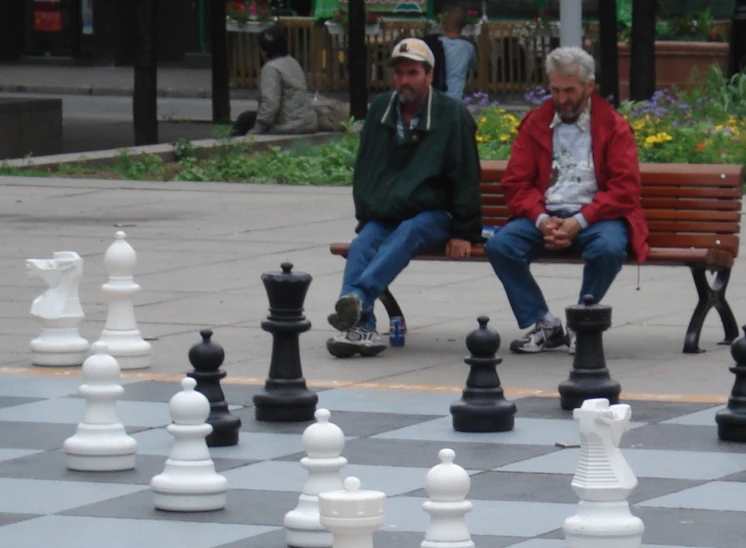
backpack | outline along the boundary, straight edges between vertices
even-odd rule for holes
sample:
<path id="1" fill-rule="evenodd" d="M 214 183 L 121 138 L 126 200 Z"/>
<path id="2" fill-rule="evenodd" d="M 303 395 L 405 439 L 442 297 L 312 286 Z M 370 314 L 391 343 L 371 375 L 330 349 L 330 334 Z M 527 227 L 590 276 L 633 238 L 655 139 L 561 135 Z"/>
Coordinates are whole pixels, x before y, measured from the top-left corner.
<path id="1" fill-rule="evenodd" d="M 432 86 L 437 89 L 443 92 L 447 91 L 445 64 L 445 54 L 443 45 L 440 39 L 441 35 L 439 34 L 431 34 L 426 36 L 422 39 L 428 46 L 434 54 L 435 64 L 433 68 L 433 79 Z"/>

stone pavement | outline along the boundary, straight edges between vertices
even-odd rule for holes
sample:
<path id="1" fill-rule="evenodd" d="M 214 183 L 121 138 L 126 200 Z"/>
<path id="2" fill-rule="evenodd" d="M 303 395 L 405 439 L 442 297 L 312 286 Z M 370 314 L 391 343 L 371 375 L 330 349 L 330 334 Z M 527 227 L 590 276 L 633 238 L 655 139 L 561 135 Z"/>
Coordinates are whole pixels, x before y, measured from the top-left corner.
<path id="1" fill-rule="evenodd" d="M 326 353 L 325 340 L 334 333 L 325 320 L 337 296 L 344 262 L 328 253 L 329 242 L 352 238 L 354 222 L 350 189 L 211 183 L 168 183 L 3 177 L 0 236 L 7 243 L 0 261 L 4 274 L 0 284 L 0 365 L 4 370 L 31 373 L 40 369 L 29 366 L 28 344 L 40 329 L 29 313 L 31 300 L 43 291 L 40 283 L 25 278 L 24 259 L 50 257 L 53 251 L 74 250 L 86 259 L 81 298 L 86 317 L 80 328 L 84 336 L 95 341 L 102 329 L 108 308 L 99 287 L 107 280 L 102 258 L 116 231 L 124 229 L 139 258 L 136 280 L 143 288 L 136 298 L 136 314 L 142 334 L 154 342 L 153 368 L 143 373 L 142 379 L 188 370 L 187 353 L 202 328 L 210 327 L 225 350 L 228 375 L 259 381 L 267 374 L 272 338 L 259 327 L 269 305 L 260 277 L 264 271 L 277 271 L 285 260 L 314 276 L 306 301 L 306 313 L 314 327 L 300 337 L 304 372 L 308 379 L 331 386 L 341 383 L 377 383 L 380 387 L 423 386 L 462 386 L 466 377 L 464 337 L 477 326 L 475 318 L 486 313 L 502 338 L 500 375 L 509 393 L 553 392 L 571 368 L 571 357 L 563 350 L 534 356 L 509 355 L 507 343 L 520 335 L 499 282 L 486 263 L 412 263 L 392 286 L 408 319 L 407 346 L 388 350 L 376 359 L 335 360 Z M 626 397 L 713 402 L 724 401 L 733 385 L 729 347 L 717 346 L 723 332 L 715 312 L 708 317 L 700 343 L 706 354 L 682 355 L 683 336 L 697 297 L 687 268 L 644 267 L 639 271 L 626 266 L 604 302 L 613 306 L 612 328 L 605 335 L 606 354 L 612 377 L 621 382 Z M 563 308 L 576 300 L 582 268 L 576 265 L 537 265 L 534 270 L 555 315 L 564 316 Z M 744 320 L 746 286 L 741 282 L 742 259 L 737 260 L 728 295 L 737 318 Z M 381 307 L 377 312 L 383 324 L 386 315 Z"/>

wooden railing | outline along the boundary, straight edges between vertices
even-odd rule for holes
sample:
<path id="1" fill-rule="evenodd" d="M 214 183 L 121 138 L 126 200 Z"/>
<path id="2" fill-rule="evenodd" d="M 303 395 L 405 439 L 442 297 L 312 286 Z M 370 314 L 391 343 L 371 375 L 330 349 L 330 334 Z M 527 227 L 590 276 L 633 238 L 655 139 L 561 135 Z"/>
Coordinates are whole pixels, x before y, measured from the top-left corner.
<path id="1" fill-rule="evenodd" d="M 479 59 L 478 68 L 470 74 L 466 89 L 467 93 L 477 91 L 509 97 L 522 96 L 526 89 L 547 83 L 543 68 L 545 54 L 560 44 L 555 32 L 549 32 L 544 35 L 526 35 L 524 22 L 484 22 L 476 41 Z M 297 59 L 305 72 L 310 90 L 327 91 L 347 91 L 348 83 L 346 35 L 331 35 L 323 24 L 315 23 L 310 18 L 282 17 L 278 23 L 286 29 L 291 54 Z M 393 47 L 401 38 L 426 34 L 423 20 L 382 19 L 380 35 L 366 36 L 368 75 L 368 86 L 371 91 L 381 91 L 391 88 L 390 75 L 386 63 Z M 257 88 L 260 67 L 258 34 L 243 32 L 228 32 L 228 44 L 230 75 L 234 87 Z M 592 23 L 585 28 L 584 47 L 598 59 L 598 24 Z M 729 34 L 729 25 L 725 24 L 721 29 L 725 35 Z"/>

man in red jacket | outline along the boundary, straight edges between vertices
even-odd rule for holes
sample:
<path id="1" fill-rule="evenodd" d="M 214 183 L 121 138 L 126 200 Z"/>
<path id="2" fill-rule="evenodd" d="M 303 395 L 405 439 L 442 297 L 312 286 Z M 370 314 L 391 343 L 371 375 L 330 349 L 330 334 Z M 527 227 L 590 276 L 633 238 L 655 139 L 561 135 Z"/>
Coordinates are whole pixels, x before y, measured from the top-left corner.
<path id="1" fill-rule="evenodd" d="M 636 145 L 629 123 L 595 92 L 595 62 L 588 53 L 578 47 L 565 47 L 553 50 L 546 59 L 546 69 L 550 82 L 551 100 L 526 115 L 521 124 L 502 183 L 503 189 L 512 218 L 504 227 L 493 235 L 486 244 L 486 254 L 503 285 L 520 328 L 532 327 L 523 338 L 513 341 L 510 346 L 511 352 L 535 353 L 566 345 L 574 352 L 574 333 L 565 334 L 560 320 L 550 312 L 543 295 L 530 271 L 530 263 L 543 255 L 571 250 L 581 254 L 585 262 L 580 297 L 590 294 L 597 303 L 602 299 L 631 251 L 639 262 L 645 261 L 649 248 L 647 242 L 648 231 L 640 201 L 641 186 Z"/>

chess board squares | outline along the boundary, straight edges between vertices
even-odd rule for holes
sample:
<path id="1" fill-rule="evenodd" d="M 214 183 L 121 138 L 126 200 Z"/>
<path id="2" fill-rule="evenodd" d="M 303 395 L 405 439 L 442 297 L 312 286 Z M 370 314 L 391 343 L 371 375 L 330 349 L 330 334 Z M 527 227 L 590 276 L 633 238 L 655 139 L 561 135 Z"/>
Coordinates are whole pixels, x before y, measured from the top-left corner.
<path id="1" fill-rule="evenodd" d="M 648 500 L 639 505 L 649 507 L 676 508 L 684 508 L 696 510 L 710 510 L 730 512 L 746 512 L 746 484 L 738 482 L 728 482 L 714 481 Z"/>
<path id="2" fill-rule="evenodd" d="M 389 390 L 384 391 L 364 389 L 340 388 L 326 391 L 319 393 L 319 406 L 333 411 L 347 411 L 393 413 L 400 413 L 410 415 L 428 415 L 441 416 L 448 412 L 451 404 L 461 396 L 454 393 L 420 392 Z"/>
<path id="3" fill-rule="evenodd" d="M 744 455 L 735 453 L 691 452 L 666 450 L 624 449 L 623 454 L 638 478 L 663 478 L 693 480 L 715 480 L 742 470 L 744 465 Z M 579 457 L 579 449 L 571 448 L 497 468 L 498 471 L 561 474 L 575 474 Z"/>
<path id="4" fill-rule="evenodd" d="M 81 398 L 57 398 L 9 407 L 0 408 L 0 421 L 9 421 L 64 424 L 78 424 L 83 416 L 85 408 L 85 400 Z M 125 426 L 146 427 L 156 427 L 170 424 L 171 420 L 168 409 L 168 404 L 156 402 L 139 402 L 117 401 L 117 408 L 120 420 Z"/>
<path id="5" fill-rule="evenodd" d="M 4 548 L 23 548 L 49 546 L 58 546 L 60 539 L 64 538 L 69 545 L 73 545 L 77 548 L 101 548 L 103 538 L 107 548 L 162 548 L 166 546 L 188 546 L 192 548 L 212 548 L 221 544 L 233 542 L 278 529 L 276 527 L 223 524 L 219 527 L 193 519 L 194 514 L 190 514 L 188 520 L 182 515 L 178 516 L 184 521 L 174 521 L 135 519 L 125 519 L 120 517 L 102 518 L 67 516 L 47 516 L 23 521 L 0 528 L 0 545 Z"/>

